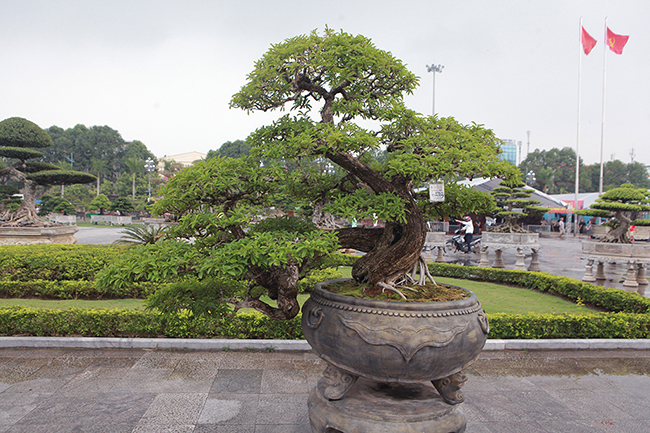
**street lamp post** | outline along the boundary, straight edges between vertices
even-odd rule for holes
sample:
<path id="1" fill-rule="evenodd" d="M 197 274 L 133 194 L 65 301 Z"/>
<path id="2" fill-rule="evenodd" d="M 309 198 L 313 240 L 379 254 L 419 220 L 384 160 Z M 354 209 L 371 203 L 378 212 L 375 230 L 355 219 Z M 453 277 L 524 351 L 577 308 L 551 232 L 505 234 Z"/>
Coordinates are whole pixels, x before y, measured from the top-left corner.
<path id="1" fill-rule="evenodd" d="M 444 66 L 442 65 L 437 65 L 431 64 L 433 65 L 426 65 L 427 69 L 427 72 L 433 72 L 433 94 L 432 111 L 432 115 L 435 115 L 435 74 L 436 72 L 441 73 Z"/>
<path id="2" fill-rule="evenodd" d="M 154 171 L 154 161 L 150 158 L 148 158 L 145 163 L 145 169 L 148 175 L 148 201 L 150 201 L 151 197 L 151 195 L 150 174 Z"/>
<path id="3" fill-rule="evenodd" d="M 526 178 L 527 180 L 527 184 L 532 187 L 534 184 L 536 180 L 535 174 L 531 169 L 527 174 Z"/>

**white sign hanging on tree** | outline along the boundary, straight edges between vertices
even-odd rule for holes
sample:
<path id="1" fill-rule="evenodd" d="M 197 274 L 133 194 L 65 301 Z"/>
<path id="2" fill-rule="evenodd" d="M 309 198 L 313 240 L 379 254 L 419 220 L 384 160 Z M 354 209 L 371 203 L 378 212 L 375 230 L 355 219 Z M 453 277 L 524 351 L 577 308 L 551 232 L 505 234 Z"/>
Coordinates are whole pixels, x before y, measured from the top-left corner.
<path id="1" fill-rule="evenodd" d="M 430 183 L 429 186 L 429 202 L 444 202 L 445 196 L 444 183 Z"/>

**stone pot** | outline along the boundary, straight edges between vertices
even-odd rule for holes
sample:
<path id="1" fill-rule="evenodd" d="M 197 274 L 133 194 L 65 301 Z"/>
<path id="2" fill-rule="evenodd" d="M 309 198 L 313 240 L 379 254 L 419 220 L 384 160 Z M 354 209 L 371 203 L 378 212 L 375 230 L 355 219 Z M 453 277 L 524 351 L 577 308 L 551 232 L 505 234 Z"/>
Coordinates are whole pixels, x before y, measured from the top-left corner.
<path id="1" fill-rule="evenodd" d="M 363 377 L 379 382 L 393 382 L 412 383 L 422 381 L 433 381 L 454 375 L 470 364 L 477 358 L 485 343 L 489 329 L 487 318 L 475 294 L 469 291 L 470 297 L 459 301 L 411 303 L 362 299 L 331 293 L 322 288 L 325 284 L 342 280 L 333 280 L 317 284 L 310 298 L 303 306 L 302 325 L 305 337 L 317 355 L 334 367 L 355 377 Z"/>
<path id="2" fill-rule="evenodd" d="M 77 225 L 71 226 L 47 227 L 0 227 L 0 245 L 21 245 L 44 244 L 53 244 L 57 243 L 64 244 L 72 244 L 76 243 L 76 239 L 74 235 L 78 230 Z"/>

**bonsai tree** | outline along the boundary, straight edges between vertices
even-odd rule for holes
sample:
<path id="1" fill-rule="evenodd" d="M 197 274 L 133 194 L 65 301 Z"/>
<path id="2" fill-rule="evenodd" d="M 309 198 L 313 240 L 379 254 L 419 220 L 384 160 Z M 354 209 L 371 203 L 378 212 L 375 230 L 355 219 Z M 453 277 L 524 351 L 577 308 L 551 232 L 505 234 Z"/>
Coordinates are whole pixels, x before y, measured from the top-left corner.
<path id="1" fill-rule="evenodd" d="M 631 225 L 650 225 L 650 220 L 637 219 L 644 213 L 650 211 L 650 203 L 649 192 L 645 189 L 635 189 L 632 184 L 623 184 L 621 187 L 612 189 L 602 195 L 587 209 L 576 211 L 576 214 L 596 217 L 613 218 L 609 223 L 612 229 L 600 242 L 623 243 L 630 243 L 629 229 Z"/>
<path id="2" fill-rule="evenodd" d="M 534 206 L 542 202 L 535 200 L 530 200 L 533 190 L 526 187 L 525 183 L 521 181 L 518 177 L 513 178 L 501 181 L 499 187 L 492 189 L 491 194 L 495 199 L 497 207 L 503 209 L 495 214 L 504 219 L 504 223 L 490 230 L 494 232 L 511 233 L 527 233 L 517 222 L 532 213 L 545 213 L 549 209 L 542 207 Z"/>
<path id="3" fill-rule="evenodd" d="M 122 215 L 126 215 L 130 212 L 134 211 L 134 207 L 132 203 L 128 198 L 124 197 L 117 197 L 110 206 L 108 210 L 115 211 L 119 211 Z"/>
<path id="4" fill-rule="evenodd" d="M 8 220 L 1 224 L 7 226 L 30 225 L 45 225 L 43 221 L 38 218 L 35 203 L 36 186 L 41 185 L 59 185 L 95 182 L 95 176 L 86 173 L 70 170 L 64 170 L 55 165 L 32 160 L 44 157 L 43 153 L 35 149 L 45 148 L 53 144 L 49 135 L 34 123 L 22 118 L 14 117 L 0 121 L 0 156 L 9 160 L 8 164 L 0 170 L 0 175 L 7 175 L 23 183 L 23 200 L 19 207 L 8 215 Z"/>
<path id="5" fill-rule="evenodd" d="M 368 38 L 325 29 L 323 36 L 315 32 L 275 44 L 256 64 L 245 85 L 232 99 L 231 107 L 252 111 L 289 110 L 288 114 L 254 132 L 246 141 L 252 144 L 251 157 L 210 159 L 186 168 L 169 181 L 154 209 L 158 213 L 175 213 L 180 219 L 175 235 L 194 239 L 194 244 L 160 241 L 148 250 L 156 257 L 144 260 L 146 250 L 138 250 L 139 263 L 118 262 L 99 278 L 101 284 L 124 284 L 145 275 L 166 275 L 211 278 L 214 296 L 239 308 L 253 308 L 276 319 L 290 319 L 298 313 L 297 284 L 307 271 L 329 257 L 338 248 L 352 248 L 366 252 L 352 267 L 352 276 L 358 282 L 393 290 L 420 260 L 426 234 L 426 225 L 415 190 L 433 180 L 453 182 L 459 177 L 497 177 L 512 174 L 513 167 L 499 157 L 499 141 L 491 131 L 478 124 L 463 125 L 452 118 L 425 117 L 405 108 L 402 97 L 414 90 L 419 80 L 388 52 L 377 49 Z M 269 218 L 252 223 L 260 208 L 280 194 L 291 195 L 295 201 L 345 218 L 376 218 L 386 221 L 385 227 L 325 229 L 296 218 Z M 321 157 L 340 169 L 321 171 L 312 162 Z M 187 292 L 177 292 L 180 307 L 187 308 Z M 264 293 L 277 302 L 277 308 L 261 300 Z M 384 146 L 387 156 L 380 161 L 373 157 Z M 354 120 L 374 125 L 373 129 L 362 128 Z M 179 263 L 180 254 L 192 258 Z M 284 168 L 290 160 L 292 170 Z"/>
<path id="6" fill-rule="evenodd" d="M 105 194 L 99 194 L 91 201 L 90 206 L 91 209 L 97 209 L 100 211 L 100 215 L 104 215 L 104 210 L 110 208 L 111 204 L 110 200 L 108 198 Z"/>
<path id="7" fill-rule="evenodd" d="M 46 216 L 50 213 L 61 213 L 62 210 L 65 215 L 77 214 L 73 205 L 67 200 L 63 198 L 59 197 L 55 197 L 46 194 L 41 197 L 41 201 L 40 208 L 38 212 L 38 216 Z"/>

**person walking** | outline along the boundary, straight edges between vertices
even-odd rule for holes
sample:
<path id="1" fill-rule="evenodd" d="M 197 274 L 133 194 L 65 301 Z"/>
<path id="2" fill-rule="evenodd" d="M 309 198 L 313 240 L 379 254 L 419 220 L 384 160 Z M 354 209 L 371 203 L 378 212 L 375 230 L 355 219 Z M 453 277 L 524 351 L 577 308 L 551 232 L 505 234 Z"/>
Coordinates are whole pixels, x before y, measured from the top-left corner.
<path id="1" fill-rule="evenodd" d="M 467 254 L 471 252 L 471 243 L 473 236 L 474 229 L 472 220 L 470 216 L 465 216 L 463 220 L 459 222 L 464 226 L 462 230 L 465 232 L 464 237 L 467 249 L 465 253 Z"/>
<path id="2" fill-rule="evenodd" d="M 561 217 L 559 223 L 559 227 L 560 239 L 562 239 L 564 238 L 565 230 L 565 224 L 564 217 Z"/>

